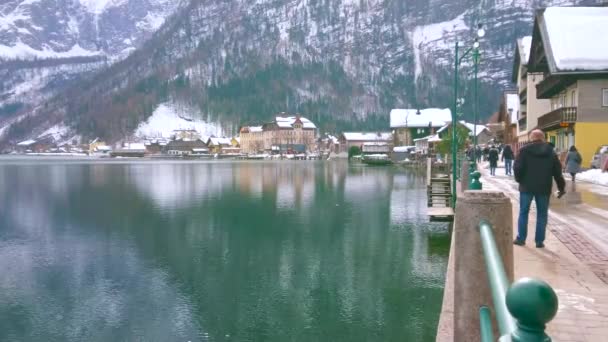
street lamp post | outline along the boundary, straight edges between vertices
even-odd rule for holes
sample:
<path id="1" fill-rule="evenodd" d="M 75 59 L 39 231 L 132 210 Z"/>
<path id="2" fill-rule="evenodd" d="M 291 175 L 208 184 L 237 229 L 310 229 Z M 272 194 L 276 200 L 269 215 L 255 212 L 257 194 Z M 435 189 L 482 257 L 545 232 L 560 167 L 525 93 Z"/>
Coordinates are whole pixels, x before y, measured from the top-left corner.
<path id="1" fill-rule="evenodd" d="M 477 146 L 477 127 L 478 105 L 478 94 L 477 83 L 479 56 L 479 38 L 482 38 L 486 35 L 482 25 L 478 24 L 477 37 L 472 47 L 468 49 L 459 57 L 459 42 L 455 41 L 454 84 L 454 98 L 452 115 L 452 188 L 452 205 L 455 209 L 456 198 L 457 200 L 456 194 L 457 160 L 456 156 L 457 152 L 456 119 L 456 113 L 458 109 L 458 86 L 459 88 L 458 75 L 459 67 L 463 59 L 473 50 L 474 74 L 474 119 L 474 128 L 473 132 L 474 136 L 474 147 L 476 152 Z"/>

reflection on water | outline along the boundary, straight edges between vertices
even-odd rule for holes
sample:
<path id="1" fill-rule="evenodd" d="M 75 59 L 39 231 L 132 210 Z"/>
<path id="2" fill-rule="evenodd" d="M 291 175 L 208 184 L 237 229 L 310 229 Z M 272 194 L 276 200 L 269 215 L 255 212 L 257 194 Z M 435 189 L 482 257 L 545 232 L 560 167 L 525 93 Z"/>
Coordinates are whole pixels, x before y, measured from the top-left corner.
<path id="1" fill-rule="evenodd" d="M 449 241 L 446 225 L 426 223 L 425 211 L 426 195 L 422 175 L 396 168 L 349 167 L 347 163 L 278 162 L 254 162 L 156 163 L 0 164 L 0 268 L 0 340 L 29 341 L 228 341 L 433 341 L 440 307 Z"/>

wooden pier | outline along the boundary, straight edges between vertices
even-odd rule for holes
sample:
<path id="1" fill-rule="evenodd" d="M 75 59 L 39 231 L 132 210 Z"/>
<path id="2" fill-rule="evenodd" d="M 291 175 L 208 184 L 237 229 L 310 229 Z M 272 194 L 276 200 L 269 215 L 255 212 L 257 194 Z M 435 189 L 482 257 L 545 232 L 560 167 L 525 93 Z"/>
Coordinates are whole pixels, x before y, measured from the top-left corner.
<path id="1" fill-rule="evenodd" d="M 431 161 L 427 160 L 427 210 L 430 221 L 453 221 L 454 215 L 454 211 L 452 207 L 451 180 L 449 175 L 440 173 L 436 174 L 433 174 Z"/>

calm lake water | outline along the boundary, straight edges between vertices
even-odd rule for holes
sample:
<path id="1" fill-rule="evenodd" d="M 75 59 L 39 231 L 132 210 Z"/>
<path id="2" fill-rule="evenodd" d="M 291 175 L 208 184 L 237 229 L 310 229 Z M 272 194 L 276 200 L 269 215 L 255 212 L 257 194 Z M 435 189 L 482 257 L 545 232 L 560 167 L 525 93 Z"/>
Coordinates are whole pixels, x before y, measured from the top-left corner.
<path id="1" fill-rule="evenodd" d="M 429 223 L 425 215 L 426 193 L 423 174 L 396 167 L 351 166 L 340 162 L 90 162 L 2 158 L 0 166 L 0 341 L 434 341 L 449 250 L 447 225 Z"/>

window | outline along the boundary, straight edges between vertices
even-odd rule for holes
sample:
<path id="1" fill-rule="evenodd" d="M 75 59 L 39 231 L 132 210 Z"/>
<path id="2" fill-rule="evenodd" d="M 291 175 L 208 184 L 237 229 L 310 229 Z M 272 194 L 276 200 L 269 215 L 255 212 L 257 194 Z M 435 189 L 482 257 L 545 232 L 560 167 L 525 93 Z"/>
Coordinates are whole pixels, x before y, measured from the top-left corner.
<path id="1" fill-rule="evenodd" d="M 571 93 L 571 97 L 570 101 L 571 103 L 571 107 L 576 107 L 576 90 L 572 90 Z"/>
<path id="2" fill-rule="evenodd" d="M 608 89 L 602 89 L 602 106 L 607 107 L 608 107 Z"/>

